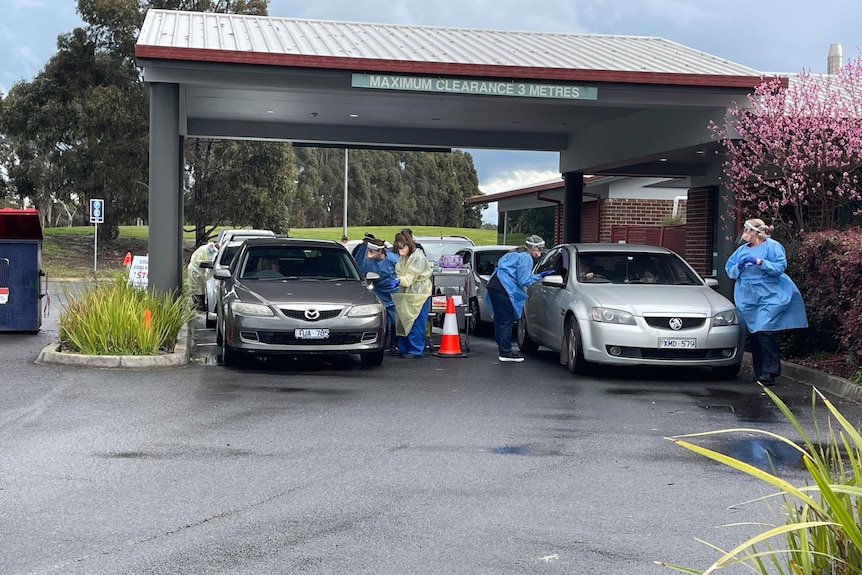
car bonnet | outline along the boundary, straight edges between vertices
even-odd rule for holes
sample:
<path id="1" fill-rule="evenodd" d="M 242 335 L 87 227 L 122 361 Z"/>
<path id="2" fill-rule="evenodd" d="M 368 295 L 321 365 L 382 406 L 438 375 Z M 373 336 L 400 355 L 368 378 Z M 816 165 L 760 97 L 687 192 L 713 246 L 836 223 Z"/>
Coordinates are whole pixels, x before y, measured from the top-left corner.
<path id="1" fill-rule="evenodd" d="M 735 307 L 729 300 L 714 290 L 705 286 L 689 285 L 679 286 L 648 284 L 580 284 L 581 291 L 592 299 L 595 305 L 629 311 L 639 316 L 658 313 L 680 313 L 711 314 Z"/>
<path id="2" fill-rule="evenodd" d="M 314 304 L 363 305 L 378 302 L 373 290 L 368 289 L 366 284 L 358 280 L 332 280 L 300 279 L 288 280 L 266 279 L 264 280 L 244 280 L 236 283 L 235 290 L 239 299 L 246 302 L 271 303 L 279 305 L 294 304 Z"/>

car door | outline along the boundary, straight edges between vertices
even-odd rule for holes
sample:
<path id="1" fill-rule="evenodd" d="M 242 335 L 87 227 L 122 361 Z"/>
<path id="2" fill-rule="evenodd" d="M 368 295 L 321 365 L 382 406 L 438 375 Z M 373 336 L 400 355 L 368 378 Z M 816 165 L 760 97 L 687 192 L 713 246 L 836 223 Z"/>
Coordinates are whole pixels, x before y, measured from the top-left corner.
<path id="1" fill-rule="evenodd" d="M 552 311 L 548 307 L 551 303 L 547 300 L 553 293 L 540 280 L 527 287 L 528 297 L 524 307 L 524 312 L 530 337 L 535 341 L 547 346 L 548 337 L 548 324 Z M 555 270 L 556 263 L 559 259 L 560 248 L 554 248 L 540 258 L 533 270 L 534 274 L 549 270 Z"/>

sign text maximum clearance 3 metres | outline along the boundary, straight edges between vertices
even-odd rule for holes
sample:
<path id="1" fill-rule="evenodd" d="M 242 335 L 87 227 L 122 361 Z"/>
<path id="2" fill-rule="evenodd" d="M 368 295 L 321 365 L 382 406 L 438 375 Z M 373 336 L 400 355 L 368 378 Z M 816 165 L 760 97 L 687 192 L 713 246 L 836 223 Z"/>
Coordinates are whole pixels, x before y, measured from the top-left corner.
<path id="1" fill-rule="evenodd" d="M 490 80 L 479 80 L 455 78 L 437 78 L 353 73 L 351 87 L 363 88 L 396 90 L 485 95 L 563 99 L 597 100 L 597 87 Z"/>

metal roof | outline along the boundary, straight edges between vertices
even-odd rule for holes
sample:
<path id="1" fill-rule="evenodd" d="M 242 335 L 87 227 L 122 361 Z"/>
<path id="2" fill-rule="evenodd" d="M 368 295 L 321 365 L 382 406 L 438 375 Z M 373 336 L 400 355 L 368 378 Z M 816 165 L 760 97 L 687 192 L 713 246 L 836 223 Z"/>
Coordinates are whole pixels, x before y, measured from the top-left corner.
<path id="1" fill-rule="evenodd" d="M 272 65 L 351 70 L 461 75 L 704 86 L 757 86 L 763 74 L 755 69 L 658 37 L 624 36 L 504 31 L 343 22 L 149 9 L 137 41 L 136 56 L 142 58 Z"/>

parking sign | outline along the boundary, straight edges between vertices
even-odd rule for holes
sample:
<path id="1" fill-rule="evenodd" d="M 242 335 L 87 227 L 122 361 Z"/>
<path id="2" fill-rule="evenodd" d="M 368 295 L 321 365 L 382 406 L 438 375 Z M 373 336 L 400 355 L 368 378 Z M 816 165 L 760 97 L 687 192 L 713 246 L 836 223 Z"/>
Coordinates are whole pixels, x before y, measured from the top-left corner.
<path id="1" fill-rule="evenodd" d="M 90 223 L 104 223 L 104 199 L 90 199 Z"/>

